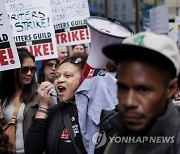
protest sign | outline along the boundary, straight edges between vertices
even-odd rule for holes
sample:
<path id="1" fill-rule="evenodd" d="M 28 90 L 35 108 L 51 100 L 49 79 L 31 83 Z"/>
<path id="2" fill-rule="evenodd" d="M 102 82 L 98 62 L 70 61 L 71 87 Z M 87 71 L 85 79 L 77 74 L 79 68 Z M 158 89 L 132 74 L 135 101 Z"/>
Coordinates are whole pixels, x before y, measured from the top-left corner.
<path id="1" fill-rule="evenodd" d="M 176 16 L 175 19 L 175 23 L 179 24 L 178 25 L 178 47 L 180 50 L 180 16 Z"/>
<path id="2" fill-rule="evenodd" d="M 169 32 L 168 36 L 172 39 L 174 43 L 178 45 L 178 24 L 176 23 L 169 23 Z"/>
<path id="3" fill-rule="evenodd" d="M 17 51 L 13 37 L 11 27 L 9 21 L 8 15 L 6 10 L 5 7 L 5 1 L 3 0 L 1 1 L 0 10 L 0 71 L 12 69 L 21 67 L 20 66 L 20 63 L 19 58 L 17 52 Z"/>
<path id="4" fill-rule="evenodd" d="M 52 10 L 53 14 L 54 28 L 55 29 L 57 45 L 60 46 L 67 46 L 77 44 L 89 43 L 90 41 L 90 33 L 86 23 L 85 24 L 85 19 L 90 16 L 88 2 L 87 0 L 51 0 Z"/>
<path id="5" fill-rule="evenodd" d="M 160 6 L 150 9 L 150 28 L 152 32 L 159 34 L 168 34 L 169 30 L 169 24 L 168 13 L 168 9 L 166 5 L 161 5 L 163 6 Z"/>
<path id="6" fill-rule="evenodd" d="M 41 60 L 45 59 L 56 58 L 58 57 L 57 50 L 56 42 L 55 38 L 55 34 L 53 26 L 52 15 L 50 1 L 38 0 L 6 0 L 6 6 L 9 16 L 11 25 L 12 25 L 14 39 L 18 47 L 24 47 L 26 48 L 35 56 L 36 60 Z"/>

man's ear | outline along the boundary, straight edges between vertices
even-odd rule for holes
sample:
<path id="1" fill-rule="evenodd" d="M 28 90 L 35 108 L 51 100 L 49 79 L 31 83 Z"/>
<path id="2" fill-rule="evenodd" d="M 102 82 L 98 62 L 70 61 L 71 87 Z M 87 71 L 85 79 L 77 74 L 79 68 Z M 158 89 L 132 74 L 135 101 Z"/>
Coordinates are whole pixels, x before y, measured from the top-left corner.
<path id="1" fill-rule="evenodd" d="M 178 87 L 178 80 L 179 79 L 175 78 L 171 80 L 170 81 L 168 85 L 168 87 L 167 94 L 168 98 L 172 98 L 172 95 L 173 97 Z"/>

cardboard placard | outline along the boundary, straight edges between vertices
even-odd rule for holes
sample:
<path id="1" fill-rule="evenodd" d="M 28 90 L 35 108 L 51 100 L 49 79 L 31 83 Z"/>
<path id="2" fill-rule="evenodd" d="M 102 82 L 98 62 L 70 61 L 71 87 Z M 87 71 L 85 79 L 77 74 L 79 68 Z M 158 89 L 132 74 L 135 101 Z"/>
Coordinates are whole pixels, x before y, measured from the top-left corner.
<path id="1" fill-rule="evenodd" d="M 12 33 L 11 25 L 10 25 L 8 16 L 7 12 L 5 8 L 5 0 L 3 0 L 1 1 L 0 10 L 0 71 L 12 69 L 21 67 L 20 66 L 20 63 L 15 44 Z"/>
<path id="2" fill-rule="evenodd" d="M 51 4 L 52 8 L 54 25 L 56 36 L 57 45 L 60 46 L 67 46 L 77 44 L 89 43 L 90 41 L 90 33 L 86 23 L 85 24 L 85 19 L 90 16 L 88 2 L 87 0 L 51 0 Z"/>
<path id="3" fill-rule="evenodd" d="M 9 16 L 13 31 L 13 34 L 16 44 L 17 47 L 24 47 L 26 48 L 35 56 L 36 60 L 41 60 L 45 59 L 56 58 L 58 57 L 57 50 L 56 42 L 55 38 L 55 34 L 53 25 L 51 8 L 50 1 L 40 0 L 6 0 L 6 6 Z"/>

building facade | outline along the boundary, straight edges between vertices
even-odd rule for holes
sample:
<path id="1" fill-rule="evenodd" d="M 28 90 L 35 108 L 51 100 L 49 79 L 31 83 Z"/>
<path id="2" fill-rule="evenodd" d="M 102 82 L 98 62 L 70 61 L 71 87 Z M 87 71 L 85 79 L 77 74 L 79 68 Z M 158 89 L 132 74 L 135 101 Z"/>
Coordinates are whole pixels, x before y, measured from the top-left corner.
<path id="1" fill-rule="evenodd" d="M 180 0 L 164 0 L 164 2 L 168 7 L 169 13 L 169 17 L 170 19 L 174 19 L 176 15 L 177 16 L 180 16 Z"/>
<path id="2" fill-rule="evenodd" d="M 168 6 L 169 14 L 169 19 L 171 20 L 175 18 L 175 16 L 180 16 L 180 0 L 89 0 L 89 3 L 91 15 L 93 15 L 105 17 L 110 17 L 121 21 L 127 24 L 135 31 L 136 31 L 136 27 L 139 26 L 139 31 L 143 31 L 148 29 L 150 24 L 149 21 L 149 10 L 154 7 L 157 6 L 162 5 L 164 4 Z"/>

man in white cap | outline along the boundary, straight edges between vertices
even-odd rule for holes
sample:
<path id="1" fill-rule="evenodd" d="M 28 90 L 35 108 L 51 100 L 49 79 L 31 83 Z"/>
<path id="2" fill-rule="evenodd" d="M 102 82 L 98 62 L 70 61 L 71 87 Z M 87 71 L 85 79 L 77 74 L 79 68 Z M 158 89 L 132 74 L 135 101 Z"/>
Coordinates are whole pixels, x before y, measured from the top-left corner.
<path id="1" fill-rule="evenodd" d="M 115 44 L 107 46 L 103 49 L 103 53 L 117 64 L 118 68 L 117 76 L 118 96 L 119 104 L 118 106 L 119 112 L 112 117 L 108 122 L 113 130 L 108 138 L 109 142 L 108 142 L 104 151 L 105 154 L 180 154 L 180 113 L 178 109 L 170 100 L 176 91 L 178 83 L 177 78 L 180 71 L 180 57 L 179 52 L 175 44 L 171 40 L 171 39 L 164 35 L 159 35 L 148 32 L 142 32 L 123 40 L 122 44 Z"/>

